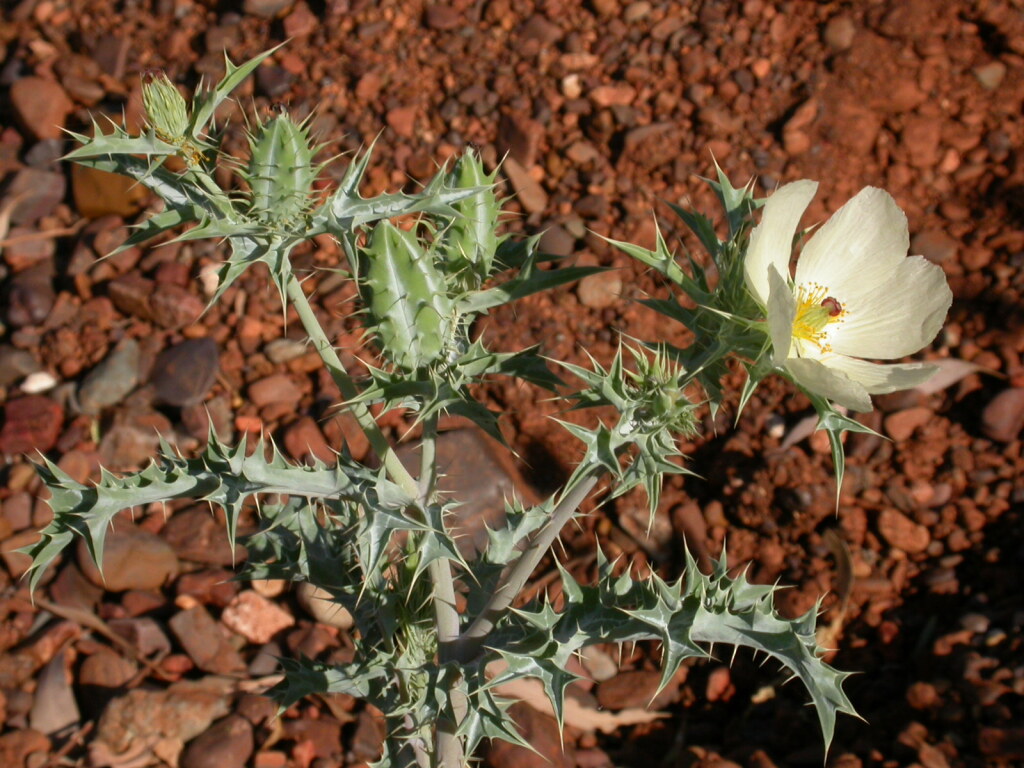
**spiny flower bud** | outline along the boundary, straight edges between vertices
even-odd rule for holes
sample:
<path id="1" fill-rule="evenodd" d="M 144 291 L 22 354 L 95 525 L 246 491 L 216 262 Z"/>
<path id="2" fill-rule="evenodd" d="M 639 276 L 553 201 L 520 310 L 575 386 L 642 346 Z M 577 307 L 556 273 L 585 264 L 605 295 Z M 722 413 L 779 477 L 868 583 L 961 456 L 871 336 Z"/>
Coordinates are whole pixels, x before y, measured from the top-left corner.
<path id="1" fill-rule="evenodd" d="M 185 100 L 163 71 L 150 71 L 143 76 L 142 96 L 144 106 L 149 123 L 160 138 L 176 144 L 186 138 L 189 124 L 188 108 Z"/>
<path id="2" fill-rule="evenodd" d="M 470 278 L 468 287 L 478 288 L 490 275 L 499 240 L 495 234 L 501 209 L 494 192 L 494 183 L 496 171 L 489 175 L 484 171 L 482 161 L 475 152 L 469 151 L 459 159 L 450 176 L 452 187 L 465 189 L 479 186 L 479 192 L 456 203 L 453 207 L 457 214 L 445 237 L 447 258 L 456 273 L 469 272 L 476 277 Z"/>
<path id="3" fill-rule="evenodd" d="M 276 115 L 269 120 L 258 125 L 250 137 L 251 156 L 244 175 L 251 189 L 251 208 L 254 215 L 263 220 L 285 224 L 307 210 L 319 168 L 313 162 L 317 147 L 310 145 L 307 123 L 296 124 L 287 113 L 279 109 Z"/>

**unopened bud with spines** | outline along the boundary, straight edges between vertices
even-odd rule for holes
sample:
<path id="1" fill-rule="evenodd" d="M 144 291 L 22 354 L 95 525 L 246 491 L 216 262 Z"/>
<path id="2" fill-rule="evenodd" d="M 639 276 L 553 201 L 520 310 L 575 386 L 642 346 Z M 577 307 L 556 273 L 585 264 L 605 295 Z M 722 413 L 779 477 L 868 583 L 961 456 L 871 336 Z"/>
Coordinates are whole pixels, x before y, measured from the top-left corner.
<path id="1" fill-rule="evenodd" d="M 143 76 L 142 99 L 148 122 L 160 139 L 175 145 L 180 145 L 186 140 L 189 127 L 189 111 L 185 99 L 163 71 L 150 71 Z"/>
<path id="2" fill-rule="evenodd" d="M 443 278 L 434 265 L 432 253 L 423 249 L 414 233 L 399 229 L 387 220 L 376 226 L 364 254 L 364 266 L 361 286 L 372 323 L 385 357 L 401 369 L 412 372 L 440 361 L 456 329 L 455 312 Z"/>
<path id="3" fill-rule="evenodd" d="M 477 187 L 480 191 L 452 205 L 457 214 L 444 235 L 445 260 L 448 264 L 448 272 L 462 276 L 467 288 L 476 289 L 490 276 L 495 255 L 500 239 L 496 234 L 498 219 L 501 209 L 494 191 L 496 171 L 488 175 L 479 156 L 471 150 L 460 157 L 450 175 L 450 183 L 454 188 L 467 189 Z"/>
<path id="4" fill-rule="evenodd" d="M 309 209 L 313 188 L 319 169 L 313 162 L 317 147 L 311 146 L 306 123 L 296 124 L 288 114 L 281 111 L 272 118 L 259 126 L 249 138 L 251 153 L 247 169 L 243 174 L 250 187 L 250 212 L 259 219 L 285 225 Z"/>

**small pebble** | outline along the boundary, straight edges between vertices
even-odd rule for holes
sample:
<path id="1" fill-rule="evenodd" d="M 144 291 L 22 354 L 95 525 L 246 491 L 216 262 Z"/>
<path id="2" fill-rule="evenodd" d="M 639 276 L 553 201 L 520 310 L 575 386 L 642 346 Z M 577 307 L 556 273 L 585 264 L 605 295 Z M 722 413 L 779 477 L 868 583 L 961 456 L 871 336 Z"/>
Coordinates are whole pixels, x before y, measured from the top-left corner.
<path id="1" fill-rule="evenodd" d="M 27 394 L 38 394 L 50 390 L 60 381 L 48 371 L 40 371 L 28 375 L 20 385 L 20 389 Z"/>
<path id="2" fill-rule="evenodd" d="M 824 40 L 827 46 L 834 51 L 845 51 L 851 47 L 857 30 L 854 22 L 848 16 L 835 16 L 826 23 L 824 34 Z"/>
<path id="3" fill-rule="evenodd" d="M 1003 81 L 1007 70 L 1006 65 L 999 61 L 994 61 L 987 64 L 974 68 L 973 72 L 980 85 L 987 90 L 997 90 Z"/>
<path id="4" fill-rule="evenodd" d="M 159 398 L 168 404 L 182 406 L 202 401 L 214 384 L 219 367 L 219 351 L 216 342 L 209 338 L 187 340 L 166 349 L 157 359 L 150 377 Z"/>
<path id="5" fill-rule="evenodd" d="M 999 442 L 1007 443 L 1016 439 L 1024 426 L 1024 388 L 1011 388 L 1003 391 L 996 395 L 984 408 L 981 419 L 981 427 L 984 434 L 988 437 Z"/>
<path id="6" fill-rule="evenodd" d="M 623 286 L 620 270 L 609 270 L 604 272 L 589 275 L 581 280 L 577 286 L 576 292 L 582 305 L 595 309 L 601 309 L 609 307 L 619 301 Z"/>

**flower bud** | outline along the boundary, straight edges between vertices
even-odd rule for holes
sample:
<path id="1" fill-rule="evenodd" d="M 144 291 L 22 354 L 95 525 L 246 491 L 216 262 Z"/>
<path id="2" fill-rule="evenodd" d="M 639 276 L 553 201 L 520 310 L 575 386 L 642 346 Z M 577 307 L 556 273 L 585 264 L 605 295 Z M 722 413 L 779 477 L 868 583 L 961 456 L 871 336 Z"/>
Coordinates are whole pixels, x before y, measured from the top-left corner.
<path id="1" fill-rule="evenodd" d="M 244 175 L 251 188 L 251 208 L 254 215 L 264 220 L 284 224 L 307 210 L 319 168 L 312 162 L 317 148 L 310 144 L 307 125 L 295 123 L 287 113 L 280 112 L 270 120 L 258 126 L 250 137 L 251 156 Z"/>
<path id="2" fill-rule="evenodd" d="M 189 124 L 188 108 L 185 100 L 163 71 L 147 72 L 143 79 L 142 94 L 143 102 L 148 121 L 159 137 L 172 143 L 177 143 L 186 138 Z"/>

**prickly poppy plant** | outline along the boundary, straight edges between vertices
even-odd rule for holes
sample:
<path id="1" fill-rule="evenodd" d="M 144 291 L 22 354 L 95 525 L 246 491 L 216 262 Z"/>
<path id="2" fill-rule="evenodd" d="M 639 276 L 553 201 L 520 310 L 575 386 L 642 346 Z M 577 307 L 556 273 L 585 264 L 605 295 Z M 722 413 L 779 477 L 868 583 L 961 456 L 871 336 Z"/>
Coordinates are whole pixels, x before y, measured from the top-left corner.
<path id="1" fill-rule="evenodd" d="M 824 664 L 815 637 L 816 610 L 790 621 L 773 609 L 775 589 L 730 574 L 724 555 L 706 574 L 689 558 L 679 579 L 639 578 L 597 549 L 597 579 L 585 584 L 561 568 L 561 599 L 519 601 L 535 568 L 590 495 L 645 488 L 653 520 L 664 475 L 687 472 L 676 439 L 696 432 L 699 409 L 731 402 L 740 410 L 762 379 L 778 373 L 807 390 L 833 443 L 838 477 L 843 476 L 842 431 L 864 428 L 833 405 L 868 406 L 867 394 L 882 391 L 856 357 L 897 357 L 922 347 L 937 330 L 948 301 L 935 271 L 905 257 L 906 223 L 890 199 L 876 191 L 853 201 L 876 215 L 862 240 L 849 236 L 858 218 L 844 209 L 806 245 L 794 279 L 789 272 L 793 235 L 812 188 L 786 186 L 765 204 L 720 175 L 712 183 L 724 208 L 729 234 L 721 240 L 708 218 L 676 209 L 711 254 L 718 278 L 711 281 L 696 259 L 680 264 L 660 237 L 655 251 L 617 242 L 691 300 L 651 299 L 649 305 L 693 330 L 694 343 L 682 350 L 653 339 L 635 347 L 624 344 L 609 365 L 580 366 L 541 359 L 534 349 L 496 353 L 471 334 L 473 324 L 494 307 L 586 277 L 594 268 L 546 267 L 535 240 L 502 236 L 494 179 L 472 151 L 441 170 L 421 191 L 363 198 L 358 191 L 370 152 L 353 157 L 336 190 L 319 191 L 317 153 L 306 126 L 282 111 L 249 124 L 249 159 L 243 162 L 222 155 L 212 118 L 218 106 L 271 52 L 237 67 L 228 60 L 224 79 L 186 101 L 163 74 L 145 77 L 146 130 L 136 137 L 117 127 L 86 139 L 68 157 L 84 165 L 129 176 L 161 197 L 166 208 L 140 224 L 127 246 L 172 230 L 180 241 L 216 237 L 227 250 L 212 301 L 254 264 L 262 262 L 316 349 L 377 457 L 372 467 L 355 462 L 344 450 L 333 464 L 291 464 L 269 443 L 226 445 L 211 431 L 204 453 L 187 458 L 165 443 L 148 468 L 131 475 L 104 474 L 96 485 L 81 485 L 45 459 L 40 468 L 55 516 L 32 547 L 31 586 L 67 547 L 81 538 L 101 568 L 107 530 L 120 510 L 154 502 L 199 498 L 223 509 L 232 545 L 243 508 L 258 508 L 259 529 L 240 540 L 249 549 L 242 576 L 311 583 L 353 615 L 356 656 L 346 665 L 285 658 L 282 682 L 271 692 L 284 707 L 309 694 L 343 692 L 370 701 L 387 717 L 387 741 L 379 766 L 461 768 L 485 740 L 522 741 L 497 686 L 523 678 L 539 679 L 561 726 L 574 655 L 589 645 L 654 640 L 660 645 L 664 687 L 687 659 L 708 657 L 716 644 L 743 645 L 778 661 L 807 687 L 827 749 L 839 713 L 855 711 L 841 686 L 845 675 Z M 512 376 L 559 394 L 567 391 L 560 375 L 578 384 L 566 398 L 567 410 L 600 407 L 615 417 L 592 428 L 564 424 L 582 446 L 581 459 L 564 488 L 534 507 L 509 500 L 505 525 L 488 533 L 487 547 L 469 562 L 458 549 L 447 519 L 458 500 L 438 494 L 436 442 L 441 414 L 464 416 L 500 440 L 496 414 L 474 397 L 475 384 L 490 376 Z M 366 380 L 354 381 L 317 319 L 288 256 L 298 243 L 325 234 L 338 240 L 361 303 L 366 335 L 377 359 Z M 419 476 L 406 470 L 375 420 L 375 414 L 399 408 L 416 419 L 422 430 Z M 875 278 L 912 273 L 922 280 L 906 310 L 891 284 L 878 300 L 856 274 L 862 267 Z M 748 384 L 731 398 L 721 384 L 732 361 L 747 367 Z M 889 389 L 921 380 L 922 368 L 879 375 Z M 236 173 L 240 183 L 230 193 L 217 184 L 219 164 Z M 913 343 L 892 342 L 916 318 Z"/>

